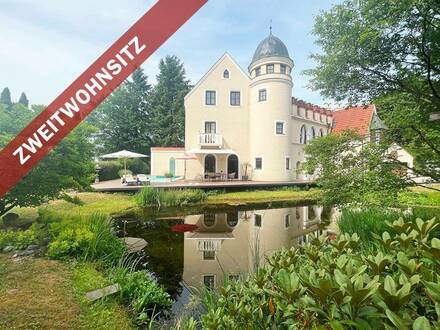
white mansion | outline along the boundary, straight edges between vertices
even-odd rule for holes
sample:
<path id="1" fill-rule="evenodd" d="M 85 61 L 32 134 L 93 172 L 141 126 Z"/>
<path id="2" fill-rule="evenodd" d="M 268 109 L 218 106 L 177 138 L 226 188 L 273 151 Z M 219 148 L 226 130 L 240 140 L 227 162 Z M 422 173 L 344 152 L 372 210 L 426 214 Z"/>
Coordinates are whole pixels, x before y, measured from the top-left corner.
<path id="1" fill-rule="evenodd" d="M 290 181 L 296 179 L 304 179 L 303 175 L 297 171 L 305 157 L 303 147 L 310 140 L 336 131 L 351 128 L 368 137 L 374 128 L 381 129 L 383 125 L 377 116 L 374 105 L 346 109 L 335 112 L 292 98 L 293 83 L 291 74 L 295 64 L 290 57 L 286 45 L 279 39 L 271 34 L 258 45 L 248 69 L 248 73 L 243 71 L 229 54 L 224 54 L 185 97 L 185 148 L 151 148 L 151 174 L 161 176 L 167 173 L 184 177 L 189 180 L 199 180 L 204 178 L 233 179 L 241 179 L 245 176 L 254 181 Z M 400 148 L 399 156 L 404 161 L 412 164 L 412 157 Z"/>

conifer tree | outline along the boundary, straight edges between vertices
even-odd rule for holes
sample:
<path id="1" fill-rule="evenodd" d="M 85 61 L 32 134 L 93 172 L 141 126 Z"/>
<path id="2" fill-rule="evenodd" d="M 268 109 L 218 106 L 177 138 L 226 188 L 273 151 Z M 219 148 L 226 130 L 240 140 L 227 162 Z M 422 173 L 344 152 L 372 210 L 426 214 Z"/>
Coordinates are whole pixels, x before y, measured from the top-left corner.
<path id="1" fill-rule="evenodd" d="M 7 106 L 8 107 L 10 107 L 12 104 L 11 96 L 10 91 L 8 87 L 5 87 L 2 92 L 0 96 L 0 104 L 3 104 Z"/>
<path id="2" fill-rule="evenodd" d="M 22 94 L 21 94 L 18 102 L 26 107 L 30 106 L 29 105 L 29 101 L 25 93 L 23 91 Z"/>
<path id="3" fill-rule="evenodd" d="M 186 78 L 184 66 L 182 62 L 175 56 L 168 56 L 160 61 L 159 67 L 160 71 L 157 77 L 157 84 L 154 88 L 151 97 L 151 132 L 154 146 L 184 146 L 184 124 L 185 120 L 184 105 L 184 97 L 190 91 L 190 86 L 189 82 Z"/>

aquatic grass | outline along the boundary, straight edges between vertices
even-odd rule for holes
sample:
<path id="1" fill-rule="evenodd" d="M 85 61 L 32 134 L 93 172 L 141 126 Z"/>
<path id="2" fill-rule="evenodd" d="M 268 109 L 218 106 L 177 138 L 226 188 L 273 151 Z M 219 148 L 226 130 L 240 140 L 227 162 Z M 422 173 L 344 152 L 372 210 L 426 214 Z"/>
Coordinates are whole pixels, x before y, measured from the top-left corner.
<path id="1" fill-rule="evenodd" d="M 169 207 L 182 206 L 200 203 L 206 200 L 207 196 L 205 192 L 199 189 L 161 189 L 150 187 L 146 187 L 136 194 L 134 198 L 137 204 L 142 207 Z"/>

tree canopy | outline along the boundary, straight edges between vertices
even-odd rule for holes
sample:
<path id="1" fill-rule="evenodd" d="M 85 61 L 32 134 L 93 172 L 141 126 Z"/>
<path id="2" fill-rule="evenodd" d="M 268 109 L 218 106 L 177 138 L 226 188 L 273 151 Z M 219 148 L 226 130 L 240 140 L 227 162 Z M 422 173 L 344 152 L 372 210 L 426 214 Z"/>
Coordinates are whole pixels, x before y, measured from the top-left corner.
<path id="1" fill-rule="evenodd" d="M 0 95 L 0 104 L 2 104 L 8 107 L 12 105 L 12 102 L 11 95 L 10 91 L 8 87 L 5 87 L 2 91 Z"/>
<path id="2" fill-rule="evenodd" d="M 18 103 L 19 103 L 25 106 L 26 107 L 30 106 L 29 105 L 29 101 L 25 93 L 23 92 L 22 92 L 19 99 Z"/>
<path id="3" fill-rule="evenodd" d="M 93 161 L 94 147 L 90 140 L 90 136 L 95 130 L 91 125 L 83 123 L 72 132 L 56 147 L 14 187 L 0 200 L 0 216 L 6 213 L 15 206 L 36 206 L 51 199 L 58 197 L 60 193 L 67 189 L 80 189 L 88 187 L 92 181 L 95 171 L 95 166 Z M 4 146 L 17 134 L 37 115 L 45 108 L 41 106 L 33 106 L 31 110 L 21 104 L 14 104 L 8 111 L 0 104 L 0 148 Z"/>
<path id="4" fill-rule="evenodd" d="M 333 7 L 316 18 L 314 30 L 318 45 L 322 47 L 322 53 L 311 55 L 317 63 L 317 67 L 306 72 L 311 78 L 311 86 L 324 96 L 338 102 L 357 103 L 375 102 L 380 115 L 390 129 L 389 134 L 400 144 L 416 156 L 417 172 L 439 179 L 440 157 L 440 138 L 439 123 L 429 122 L 429 114 L 440 109 L 440 2 L 436 0 L 348 0 Z"/>
<path id="5" fill-rule="evenodd" d="M 307 156 L 303 169 L 310 174 L 317 174 L 316 181 L 323 191 L 323 200 L 326 205 L 336 205 L 340 206 L 351 203 L 362 205 L 395 205 L 398 192 L 407 186 L 409 182 L 408 174 L 400 164 L 394 161 L 388 151 L 390 147 L 386 144 L 378 144 L 365 141 L 365 138 L 352 131 L 348 130 L 338 134 L 332 134 L 312 140 L 305 148 Z"/>

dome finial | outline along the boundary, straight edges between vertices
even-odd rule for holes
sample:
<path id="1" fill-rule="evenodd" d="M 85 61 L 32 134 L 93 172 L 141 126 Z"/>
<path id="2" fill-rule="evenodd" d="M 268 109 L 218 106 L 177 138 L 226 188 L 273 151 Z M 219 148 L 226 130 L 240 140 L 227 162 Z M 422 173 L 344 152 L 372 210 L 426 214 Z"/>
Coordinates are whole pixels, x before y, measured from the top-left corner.
<path id="1" fill-rule="evenodd" d="M 272 35 L 272 19 L 270 19 L 270 26 L 269 27 L 270 31 L 270 35 Z"/>

